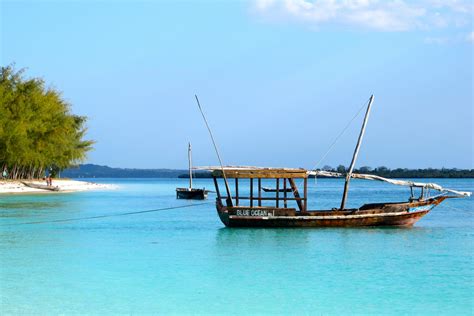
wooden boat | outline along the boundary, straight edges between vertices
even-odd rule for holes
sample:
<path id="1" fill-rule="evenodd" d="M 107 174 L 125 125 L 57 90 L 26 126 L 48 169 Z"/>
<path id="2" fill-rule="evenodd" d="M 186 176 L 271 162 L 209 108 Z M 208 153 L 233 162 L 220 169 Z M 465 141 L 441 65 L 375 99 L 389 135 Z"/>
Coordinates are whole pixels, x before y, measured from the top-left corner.
<path id="1" fill-rule="evenodd" d="M 231 227 L 346 227 L 369 226 L 411 226 L 441 202 L 448 198 L 459 197 L 457 196 L 440 195 L 432 197 L 427 196 L 425 189 L 431 187 L 431 183 L 421 186 L 423 192 L 421 196 L 417 198 L 411 197 L 409 201 L 364 204 L 358 208 L 350 209 L 335 208 L 330 210 L 307 210 L 307 177 L 319 173 L 302 169 L 274 168 L 256 168 L 224 167 L 224 169 L 216 168 L 212 172 L 217 195 L 216 205 L 218 216 L 225 225 Z M 289 195 L 276 191 L 274 197 L 262 197 L 261 179 L 275 179 L 277 187 L 282 183 L 284 187 L 288 184 L 292 188 L 293 194 Z M 227 179 L 235 179 L 234 195 L 221 195 L 219 179 L 223 178 L 223 173 Z M 248 195 L 242 195 L 239 191 L 239 184 L 244 179 L 249 182 L 250 189 Z M 302 180 L 303 184 L 303 193 L 300 195 L 296 182 Z M 420 187 L 420 183 L 405 182 L 412 187 Z M 254 192 L 255 178 L 257 182 L 257 196 Z M 467 195 L 467 192 L 458 192 L 462 195 Z M 359 174 L 355 176 L 361 178 Z M 329 176 L 326 172 L 325 176 Z M 458 191 L 448 190 L 454 192 Z"/>
<path id="2" fill-rule="evenodd" d="M 53 191 L 58 191 L 61 189 L 57 186 L 51 186 L 45 185 L 29 182 L 24 182 L 22 181 L 21 183 L 28 187 L 39 189 Z"/>
<path id="3" fill-rule="evenodd" d="M 189 175 L 189 187 L 187 188 L 176 188 L 176 195 L 177 199 L 196 199 L 200 200 L 205 199 L 207 198 L 208 192 L 205 188 L 199 189 L 201 188 L 193 188 L 192 185 L 192 152 L 191 145 L 189 142 L 188 147 L 188 153 Z"/>
<path id="4" fill-rule="evenodd" d="M 177 199 L 195 199 L 199 200 L 206 199 L 208 194 L 208 193 L 209 192 L 204 189 L 200 189 L 192 188 L 193 189 L 185 188 L 178 188 L 176 189 Z"/>
<path id="5" fill-rule="evenodd" d="M 447 189 L 432 183 L 421 183 L 382 178 L 378 176 L 362 174 L 354 174 L 353 170 L 364 133 L 374 96 L 370 98 L 364 120 L 350 166 L 346 174 L 316 170 L 281 168 L 235 167 L 223 167 L 213 136 L 196 96 L 197 102 L 207 126 L 221 165 L 217 167 L 204 167 L 200 169 L 211 170 L 217 195 L 216 202 L 217 213 L 223 224 L 229 227 L 349 227 L 372 226 L 412 226 L 432 209 L 446 199 L 451 198 L 470 196 L 472 192 L 464 192 Z M 408 201 L 364 204 L 357 208 L 345 208 L 351 178 L 384 181 L 392 184 L 408 186 L 412 193 Z M 307 182 L 309 176 L 345 177 L 344 190 L 340 207 L 329 210 L 309 210 L 307 206 Z M 274 197 L 262 196 L 262 179 L 273 179 L 275 183 Z M 244 179 L 249 182 L 249 194 L 241 195 L 239 191 L 239 183 Z M 413 197 L 413 188 L 419 188 L 421 193 L 419 197 Z M 429 195 L 429 190 L 436 190 L 442 193 L 433 197 Z M 296 183 L 303 182 L 303 192 L 301 196 Z M 222 196 L 219 183 L 223 181 L 226 193 Z M 235 184 L 232 195 L 229 182 L 232 178 Z M 257 179 L 257 195 L 255 196 L 254 183 Z M 289 197 L 288 192 L 293 192 Z M 283 191 L 281 195 L 281 186 Z"/>
<path id="6" fill-rule="evenodd" d="M 292 189 L 290 188 L 282 189 L 270 188 L 266 187 L 262 187 L 262 190 L 265 192 L 292 192 Z"/>

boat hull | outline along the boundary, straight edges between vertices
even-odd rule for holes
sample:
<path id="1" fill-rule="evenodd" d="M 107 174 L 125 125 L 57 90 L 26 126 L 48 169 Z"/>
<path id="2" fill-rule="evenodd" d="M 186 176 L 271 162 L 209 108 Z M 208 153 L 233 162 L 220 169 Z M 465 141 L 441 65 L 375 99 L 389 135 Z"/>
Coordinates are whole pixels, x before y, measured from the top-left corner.
<path id="1" fill-rule="evenodd" d="M 57 186 L 51 186 L 40 184 L 28 182 L 20 182 L 23 184 L 28 187 L 34 188 L 37 189 L 52 191 L 56 191 L 54 192 L 60 191 L 60 188 Z"/>
<path id="2" fill-rule="evenodd" d="M 441 197 L 436 199 L 424 201 L 380 204 L 365 205 L 358 209 L 326 211 L 316 211 L 300 212 L 293 209 L 288 209 L 265 207 L 254 208 L 244 207 L 228 207 L 217 201 L 217 212 L 222 222 L 229 227 L 357 227 L 380 226 L 392 226 L 407 227 L 412 226 L 445 198 Z"/>
<path id="3" fill-rule="evenodd" d="M 209 192 L 203 189 L 192 189 L 190 190 L 186 188 L 177 188 L 176 191 L 176 198 L 179 199 L 189 199 L 202 200 L 207 198 L 208 193 Z"/>

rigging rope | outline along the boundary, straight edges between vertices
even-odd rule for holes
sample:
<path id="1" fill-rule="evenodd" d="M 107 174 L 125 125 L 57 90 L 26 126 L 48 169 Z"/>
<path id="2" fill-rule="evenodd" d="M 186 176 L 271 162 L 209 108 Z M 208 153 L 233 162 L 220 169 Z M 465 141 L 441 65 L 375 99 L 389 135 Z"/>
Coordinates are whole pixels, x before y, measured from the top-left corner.
<path id="1" fill-rule="evenodd" d="M 311 170 L 315 170 L 331 151 L 340 138 L 344 135 L 346 131 L 355 119 L 359 116 L 362 111 L 366 106 L 367 102 L 371 99 L 367 99 L 361 107 L 353 117 L 347 124 L 341 132 L 334 140 L 326 152 L 319 160 L 316 164 Z"/>
<path id="2" fill-rule="evenodd" d="M 367 102 L 368 103 L 370 99 L 369 97 L 363 104 L 352 118 L 334 140 L 328 148 L 326 152 L 324 154 L 317 162 L 314 167 L 309 170 L 316 170 L 320 164 L 327 156 L 332 150 L 333 148 L 339 140 L 345 133 L 354 120 L 359 116 L 362 111 L 366 106 Z M 317 185 L 317 179 L 316 175 L 314 179 L 315 181 L 315 185 Z"/>
<path id="3" fill-rule="evenodd" d="M 96 219 L 102 218 L 113 217 L 133 215 L 147 213 L 169 210 L 192 207 L 209 204 L 214 202 L 206 202 L 202 203 L 188 205 L 183 205 L 179 206 L 169 207 L 158 209 L 147 210 L 131 212 L 118 213 L 114 214 L 101 215 L 85 217 L 75 218 L 62 219 L 52 220 L 26 222 L 20 223 L 6 224 L 0 225 L 1 226 L 13 226 L 24 225 L 37 224 L 50 223 L 67 222 Z"/>

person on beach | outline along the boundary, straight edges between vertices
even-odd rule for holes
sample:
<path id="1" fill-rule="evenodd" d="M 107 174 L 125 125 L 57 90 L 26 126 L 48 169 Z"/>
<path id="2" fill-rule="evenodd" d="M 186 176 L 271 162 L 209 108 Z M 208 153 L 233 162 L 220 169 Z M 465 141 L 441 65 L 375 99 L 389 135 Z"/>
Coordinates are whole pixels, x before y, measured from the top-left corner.
<path id="1" fill-rule="evenodd" d="M 47 184 L 48 186 L 52 186 L 52 179 L 51 174 L 49 174 L 47 180 Z"/>
<path id="2" fill-rule="evenodd" d="M 6 168 L 3 170 L 2 177 L 4 180 L 8 177 L 8 173 Z"/>

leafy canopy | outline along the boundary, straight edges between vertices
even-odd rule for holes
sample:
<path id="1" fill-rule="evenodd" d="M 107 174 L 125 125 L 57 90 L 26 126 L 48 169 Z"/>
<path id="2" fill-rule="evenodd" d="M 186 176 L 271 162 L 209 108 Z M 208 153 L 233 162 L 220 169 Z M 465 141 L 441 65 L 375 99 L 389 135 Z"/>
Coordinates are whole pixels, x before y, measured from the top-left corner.
<path id="1" fill-rule="evenodd" d="M 23 70 L 16 71 L 12 65 L 0 68 L 0 171 L 8 169 L 10 178 L 29 178 L 42 176 L 45 170 L 51 168 L 55 170 L 61 170 L 76 164 L 84 160 L 88 151 L 92 149 L 93 141 L 83 139 L 86 130 L 85 125 L 86 117 L 72 114 L 68 103 L 62 98 L 60 92 L 52 88 L 47 88 L 43 80 L 38 78 L 23 78 Z"/>

